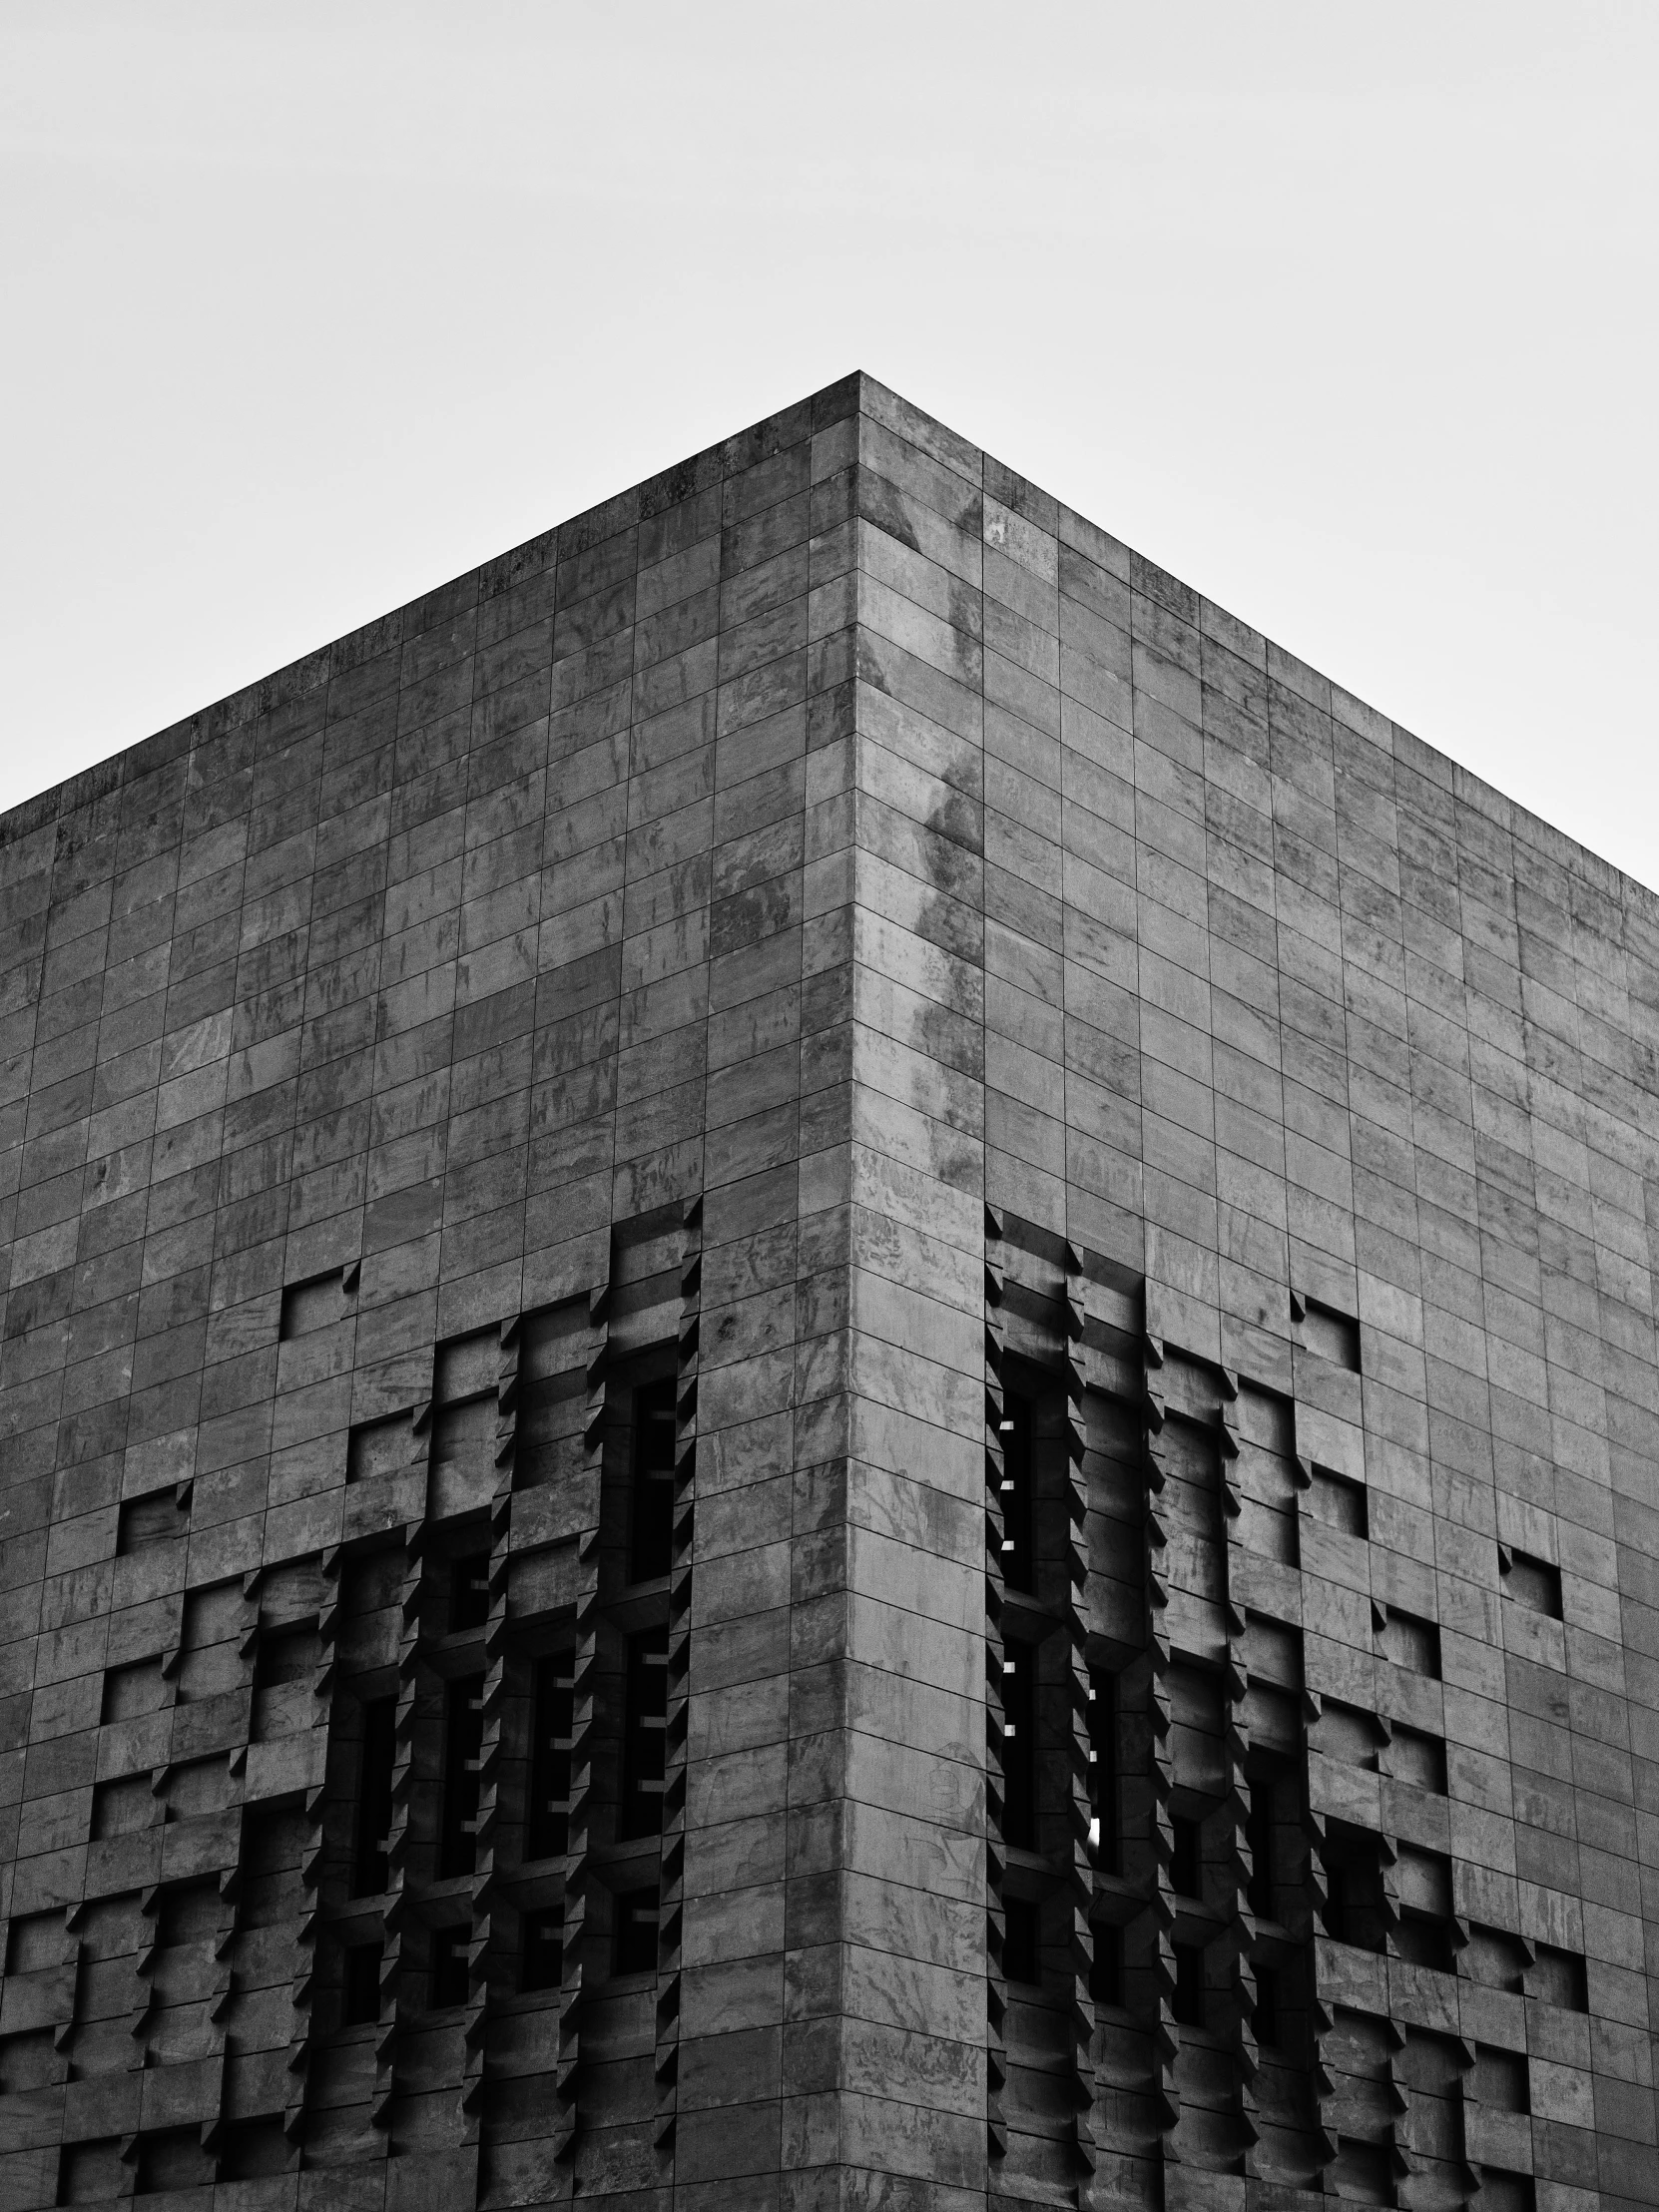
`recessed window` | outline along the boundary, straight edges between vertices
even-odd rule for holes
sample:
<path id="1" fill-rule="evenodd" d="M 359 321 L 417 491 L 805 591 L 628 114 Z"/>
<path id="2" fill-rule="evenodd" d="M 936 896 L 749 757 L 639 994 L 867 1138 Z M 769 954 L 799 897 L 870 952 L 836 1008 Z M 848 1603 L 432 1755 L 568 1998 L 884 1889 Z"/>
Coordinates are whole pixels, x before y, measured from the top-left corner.
<path id="1" fill-rule="evenodd" d="M 367 2024 L 378 2020 L 380 2008 L 380 1973 L 384 1946 L 377 1940 L 352 1944 L 343 1951 L 341 2021 L 344 2026 Z"/>
<path id="2" fill-rule="evenodd" d="M 1184 2026 L 1201 2029 L 1205 2024 L 1204 1955 L 1202 1946 L 1177 1940 L 1173 1946 L 1175 1970 L 1175 1983 L 1172 2004 L 1175 2021 Z"/>
<path id="3" fill-rule="evenodd" d="M 536 1663 L 532 1692 L 532 1747 L 529 1782 L 530 1798 L 527 1826 L 527 1856 L 533 1860 L 564 1855 L 568 1848 L 568 1820 L 571 1789 L 574 1713 L 574 1654 L 567 1651 L 547 1655 Z"/>
<path id="4" fill-rule="evenodd" d="M 1480 2200 L 1481 2212 L 1535 2212 L 1535 2183 L 1530 2175 L 1514 2173 L 1483 2165 L 1480 2169 Z"/>
<path id="5" fill-rule="evenodd" d="M 1264 1963 L 1258 1963 L 1253 1968 L 1256 1990 L 1253 2024 L 1257 2044 L 1264 2049 L 1278 2049 L 1281 2041 L 1281 1986 L 1279 1969 Z"/>
<path id="6" fill-rule="evenodd" d="M 1039 1952 L 1040 1920 L 1038 1907 L 1034 1901 L 1018 1898 L 1004 1900 L 1003 1973 L 1006 1981 L 1035 1984 L 1040 1978 Z"/>
<path id="7" fill-rule="evenodd" d="M 1092 2000 L 1097 2004 L 1117 2007 L 1123 2004 L 1123 1930 L 1113 1925 L 1096 1923 L 1091 1930 L 1092 1945 L 1090 1988 Z"/>
<path id="8" fill-rule="evenodd" d="M 563 1917 L 559 1907 L 528 1909 L 521 1917 L 520 1988 L 527 1993 L 559 1987 L 562 1977 Z"/>
<path id="9" fill-rule="evenodd" d="M 1363 1539 L 1369 1536 L 1369 1515 L 1367 1489 L 1364 1483 L 1330 1469 L 1315 1465 L 1306 1498 L 1309 1512 L 1314 1519 L 1341 1533 Z"/>
<path id="10" fill-rule="evenodd" d="M 282 1289 L 278 1337 L 284 1342 L 325 1329 L 348 1317 L 354 1310 L 356 1271 L 335 1269 Z"/>
<path id="11" fill-rule="evenodd" d="M 1388 1606 L 1378 1636 L 1382 1655 L 1395 1665 L 1431 1679 L 1439 1679 L 1441 1671 L 1439 1631 L 1434 1623 L 1401 1609 Z"/>
<path id="12" fill-rule="evenodd" d="M 1327 1892 L 1324 1919 L 1327 1934 L 1335 1940 L 1377 1953 L 1385 1947 L 1387 1917 L 1381 1858 L 1381 1843 L 1377 1836 L 1330 1824 L 1321 1857 Z"/>
<path id="13" fill-rule="evenodd" d="M 1495 2110 L 1524 2114 L 1530 2111 L 1528 2059 L 1525 2053 L 1479 2043 L 1477 2047 L 1472 2088 L 1478 2101 Z"/>
<path id="14" fill-rule="evenodd" d="M 101 1721 L 106 1725 L 142 1717 L 162 1709 L 168 1701 L 168 1691 L 162 1668 L 162 1659 L 159 1655 L 105 1671 L 102 1694 Z"/>
<path id="15" fill-rule="evenodd" d="M 1585 1962 L 1580 1954 L 1546 1943 L 1536 1945 L 1534 1962 L 1524 1974 L 1524 1990 L 1528 1997 L 1582 2013 L 1588 2010 Z"/>
<path id="16" fill-rule="evenodd" d="M 1004 1648 L 1000 1687 L 1003 1716 L 1003 1842 L 1017 1849 L 1035 1849 L 1036 1809 L 1036 1747 L 1035 1648 L 1010 1641 Z"/>
<path id="17" fill-rule="evenodd" d="M 146 2133 L 140 2136 L 136 2191 L 140 2195 L 209 2187 L 215 2179 L 214 2159 L 203 2147 L 200 2127 L 193 2126 Z"/>
<path id="18" fill-rule="evenodd" d="M 1402 1845 L 1395 1867 L 1395 1886 L 1400 1913 L 1394 1936 L 1395 1952 L 1403 1960 L 1447 1973 L 1453 1970 L 1450 1864 L 1443 1856 Z"/>
<path id="19" fill-rule="evenodd" d="M 1098 1670 L 1090 1673 L 1089 1707 L 1091 1838 L 1101 1870 L 1113 1874 L 1120 1872 L 1120 1828 L 1118 1758 L 1118 1715 L 1119 1687 L 1116 1675 Z"/>
<path id="20" fill-rule="evenodd" d="M 1393 1778 L 1442 1796 L 1446 1793 L 1446 1757 L 1444 1742 L 1437 1737 L 1395 1724 L 1393 1728 L 1388 1765 Z"/>
<path id="21" fill-rule="evenodd" d="M 224 2129 L 219 2155 L 219 2177 L 221 2181 L 244 2181 L 266 2179 L 283 2174 L 287 2169 L 289 2150 L 281 2116 L 275 2114 L 237 2122 Z"/>
<path id="22" fill-rule="evenodd" d="M 1176 1895 L 1199 1901 L 1203 1893 L 1202 1858 L 1202 1824 L 1198 1819 L 1176 1815 L 1172 1820 L 1171 1883 Z"/>
<path id="23" fill-rule="evenodd" d="M 362 1707 L 363 1732 L 359 1760 L 351 1896 L 378 1896 L 389 1886 L 389 1844 L 393 1807 L 392 1791 L 395 1754 L 396 1699 L 388 1697 L 370 1701 Z"/>
<path id="24" fill-rule="evenodd" d="M 658 1891 L 654 1887 L 622 1895 L 615 1900 L 615 1969 L 618 1974 L 654 1972 L 657 1965 L 660 1911 Z"/>
<path id="25" fill-rule="evenodd" d="M 1350 1372 L 1359 1373 L 1361 1369 L 1360 1331 L 1356 1318 L 1320 1301 L 1309 1299 L 1304 1302 L 1304 1310 L 1298 1333 L 1300 1341 L 1307 1350 Z"/>
<path id="26" fill-rule="evenodd" d="M 176 1489 L 170 1486 L 123 1502 L 119 1512 L 117 1549 L 119 1555 L 129 1555 L 151 1545 L 184 1536 L 188 1526 L 188 1511 L 179 1501 Z"/>
<path id="27" fill-rule="evenodd" d="M 672 1568 L 677 1430 L 675 1379 L 671 1378 L 637 1388 L 633 1394 L 633 1454 L 630 1513 L 630 1578 L 636 1582 L 668 1576 Z"/>
<path id="28" fill-rule="evenodd" d="M 481 1788 L 484 1676 L 478 1672 L 450 1681 L 445 1692 L 445 1743 L 439 1869 L 440 1880 L 473 1873 L 476 1863 L 476 1846 Z"/>
<path id="29" fill-rule="evenodd" d="M 1319 1716 L 1310 1730 L 1310 1747 L 1324 1756 L 1367 1771 L 1378 1771 L 1383 1731 L 1375 1716 L 1331 1698 L 1324 1698 Z"/>
<path id="30" fill-rule="evenodd" d="M 666 1626 L 644 1631 L 628 1639 L 625 1692 L 623 1798 L 620 1827 L 625 1840 L 658 1835 L 662 1830 L 666 1771 L 668 1633 Z"/>
<path id="31" fill-rule="evenodd" d="M 1500 1579 L 1504 1596 L 1524 1609 L 1554 1620 L 1562 1619 L 1562 1593 L 1559 1569 L 1550 1563 L 1523 1552 L 1499 1547 Z"/>
<path id="32" fill-rule="evenodd" d="M 1003 1466 L 998 1488 L 1003 1528 L 1000 1563 L 1004 1582 L 1011 1589 L 1029 1593 L 1035 1590 L 1035 1574 L 1031 1400 L 1015 1392 L 1006 1392 L 999 1427 Z"/>
<path id="33" fill-rule="evenodd" d="M 430 2003 L 435 2010 L 466 2004 L 470 1982 L 470 1935 L 466 1929 L 447 1928 L 433 1931 L 430 1940 Z"/>
<path id="34" fill-rule="evenodd" d="M 451 1561 L 449 1583 L 449 1632 L 456 1633 L 475 1630 L 487 1626 L 490 1602 L 488 1554 L 480 1552 Z"/>

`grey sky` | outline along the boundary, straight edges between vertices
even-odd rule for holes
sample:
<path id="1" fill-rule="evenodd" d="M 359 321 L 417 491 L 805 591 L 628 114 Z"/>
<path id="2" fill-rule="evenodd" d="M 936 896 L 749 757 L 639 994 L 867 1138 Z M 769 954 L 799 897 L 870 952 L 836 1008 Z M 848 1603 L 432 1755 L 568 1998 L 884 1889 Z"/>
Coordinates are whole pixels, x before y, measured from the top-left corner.
<path id="1" fill-rule="evenodd" d="M 0 806 L 12 803 L 855 365 L 865 367 L 1618 863 L 1659 884 L 1659 732 L 1649 669 L 1656 588 L 1659 10 L 1650 5 L 1290 4 L 882 7 L 262 4 L 0 0 L 0 229 L 6 295 L 0 616 Z"/>

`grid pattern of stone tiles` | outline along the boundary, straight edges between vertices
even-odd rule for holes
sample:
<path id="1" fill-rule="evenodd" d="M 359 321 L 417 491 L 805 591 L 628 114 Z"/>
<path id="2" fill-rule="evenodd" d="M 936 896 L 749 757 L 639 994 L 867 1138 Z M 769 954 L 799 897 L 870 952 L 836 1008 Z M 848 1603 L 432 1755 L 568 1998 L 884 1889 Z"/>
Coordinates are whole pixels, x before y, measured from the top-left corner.
<path id="1" fill-rule="evenodd" d="M 1648 1212 L 1659 1110 L 1659 902 L 866 377 L 852 377 L 61 788 L 0 824 L 0 1045 L 8 1264 L 0 1396 L 6 1947 L 0 2014 L 0 2189 L 14 2206 L 224 2191 L 226 2208 L 544 2203 L 576 2193 L 663 2204 L 1311 2203 L 1315 2195 L 1576 2211 L 1658 2201 L 1650 2017 L 1659 1462 Z M 1009 1684 L 986 1683 L 992 1349 L 1076 1436 L 1095 1549 L 1049 1608 L 1122 1726 L 1107 1755 L 1145 1832 L 1096 1883 L 1071 1948 L 1006 1949 L 1046 1864 L 1000 1872 Z M 1293 1711 L 1300 1808 L 1285 1863 L 1318 2109 L 1273 2135 L 1255 1936 L 1240 1936 L 1222 2030 L 1184 1982 L 1176 1821 L 1197 1820 L 1208 1693 L 1224 1682 L 1233 1842 L 1203 1844 L 1239 1928 L 1255 1755 Z M 627 1505 L 646 1391 L 672 1382 L 677 1524 L 667 1580 L 637 1575 Z M 640 1672 L 667 1635 L 661 1835 L 627 1836 Z M 379 1709 L 392 1714 L 384 1889 L 364 1893 L 351 1818 Z M 525 1841 L 555 1667 L 570 1812 L 556 1867 Z M 1171 1544 L 1190 1569 L 1164 1574 L 1159 1500 L 1211 1485 L 1227 1522 Z M 1342 1855 L 1369 1824 L 1386 1846 L 1375 1941 Z M 1055 1753 L 1046 1817 L 1113 1818 Z M 478 1776 L 458 1875 L 444 1763 Z M 1394 1747 L 1369 1756 L 1343 1715 L 1383 1715 Z M 651 1896 L 657 1966 L 641 1968 L 630 1916 Z M 557 1973 L 526 1965 L 552 1917 Z M 480 1620 L 450 1572 L 474 1559 Z"/>

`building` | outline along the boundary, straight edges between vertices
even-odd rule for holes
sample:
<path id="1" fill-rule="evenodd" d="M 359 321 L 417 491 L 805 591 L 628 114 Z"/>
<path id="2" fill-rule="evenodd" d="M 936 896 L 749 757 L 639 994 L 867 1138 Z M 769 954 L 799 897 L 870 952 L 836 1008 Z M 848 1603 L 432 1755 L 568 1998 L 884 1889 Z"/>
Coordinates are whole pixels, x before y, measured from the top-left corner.
<path id="1" fill-rule="evenodd" d="M 899 398 L 855 375 L 69 783 L 0 823 L 4 1191 L 4 1989 L 0 2001 L 0 2182 L 8 2209 L 146 2195 L 221 2212 L 428 2212 L 602 2198 L 633 2212 L 972 2212 L 989 2204 L 1296 2212 L 1319 2201 L 1575 2212 L 1659 2202 L 1651 2041 L 1659 1960 L 1659 1392 L 1650 1220 L 1659 1221 L 1659 900 Z"/>

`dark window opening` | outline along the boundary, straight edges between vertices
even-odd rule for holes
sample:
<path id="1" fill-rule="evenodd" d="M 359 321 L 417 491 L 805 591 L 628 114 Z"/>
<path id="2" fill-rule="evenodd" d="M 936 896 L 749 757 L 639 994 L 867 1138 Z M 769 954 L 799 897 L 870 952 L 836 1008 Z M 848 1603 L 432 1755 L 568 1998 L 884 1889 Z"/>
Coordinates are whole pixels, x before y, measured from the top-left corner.
<path id="1" fill-rule="evenodd" d="M 416 1435 L 409 1413 L 402 1412 L 352 1426 L 348 1433 L 346 1478 L 349 1483 L 396 1475 L 405 1471 L 411 1465 Z"/>
<path id="2" fill-rule="evenodd" d="M 1172 2007 L 1175 2020 L 1184 2027 L 1203 2028 L 1205 2020 L 1204 1952 L 1200 1945 L 1178 1941 L 1173 1944 L 1175 1971 L 1175 1984 Z"/>
<path id="3" fill-rule="evenodd" d="M 1025 1984 L 1036 1984 L 1040 1978 L 1040 1917 L 1038 1905 L 1032 1900 L 1013 1898 L 1004 1901 L 1003 1972 L 1005 1980 Z"/>
<path id="4" fill-rule="evenodd" d="M 214 2158 L 203 2148 L 200 2127 L 192 2126 L 143 2134 L 140 2139 L 135 2193 L 142 2195 L 206 2187 L 214 2182 Z"/>
<path id="5" fill-rule="evenodd" d="M 1379 1635 L 1383 1655 L 1393 1664 L 1431 1679 L 1439 1679 L 1441 1669 L 1438 1627 L 1419 1616 L 1389 1607 Z"/>
<path id="6" fill-rule="evenodd" d="M 488 1555 L 481 1553 L 468 1557 L 451 1561 L 449 1591 L 449 1631 L 453 1633 L 475 1630 L 487 1626 L 490 1604 Z"/>
<path id="7" fill-rule="evenodd" d="M 1361 1369 L 1360 1326 L 1355 1318 L 1319 1301 L 1307 1300 L 1301 1330 L 1301 1342 L 1309 1351 L 1351 1372 L 1358 1373 Z"/>
<path id="8" fill-rule="evenodd" d="M 1535 1999 L 1579 2012 L 1588 2011 L 1585 1962 L 1582 1956 L 1551 1944 L 1539 1943 L 1536 1947 L 1535 1959 L 1524 1975 L 1525 1994 Z"/>
<path id="9" fill-rule="evenodd" d="M 1004 1715 L 1002 1836 L 1005 1844 L 1017 1849 L 1034 1849 L 1036 1824 L 1035 1648 L 1011 1643 L 1005 1646 L 1001 1677 L 1001 1701 Z"/>
<path id="10" fill-rule="evenodd" d="M 527 1855 L 531 1860 L 564 1855 L 568 1849 L 568 1821 L 571 1786 L 574 1713 L 574 1655 L 566 1652 L 548 1655 L 537 1663 L 533 1686 L 529 1816 L 527 1824 Z"/>
<path id="11" fill-rule="evenodd" d="M 430 2003 L 435 2010 L 466 2004 L 470 1983 L 470 1932 L 463 1929 L 444 1929 L 433 1932 L 430 1940 Z"/>
<path id="12" fill-rule="evenodd" d="M 656 1971 L 660 1913 L 658 1890 L 650 1888 L 618 1896 L 615 1907 L 615 1969 L 618 1974 L 644 1973 Z"/>
<path id="13" fill-rule="evenodd" d="M 1323 1915 L 1327 1934 L 1334 1939 L 1378 1953 L 1385 1948 L 1387 1921 L 1379 1839 L 1330 1829 L 1322 1855 L 1327 1887 L 1327 1900 Z"/>
<path id="14" fill-rule="evenodd" d="M 355 1271 L 348 1291 L 345 1272 L 335 1269 L 306 1281 L 284 1287 L 281 1297 L 278 1332 L 279 1341 L 284 1342 L 329 1327 L 348 1316 L 354 1309 Z"/>
<path id="15" fill-rule="evenodd" d="M 60 1965 L 66 1956 L 67 1939 L 63 1912 L 59 1911 L 16 1916 L 10 1921 L 3 1967 L 7 1974 L 35 1971 Z"/>
<path id="16" fill-rule="evenodd" d="M 343 1953 L 341 2021 L 346 2027 L 378 2021 L 380 2010 L 380 1976 L 383 1952 L 381 1942 L 354 1944 Z"/>
<path id="17" fill-rule="evenodd" d="M 1251 1870 L 1247 1891 L 1248 1908 L 1259 1919 L 1272 1920 L 1276 1918 L 1276 1898 L 1274 1836 L 1277 1790 L 1276 1777 L 1259 1771 L 1249 1777 L 1250 1804 L 1245 1826 L 1245 1841 L 1251 1856 Z"/>
<path id="18" fill-rule="evenodd" d="M 221 1926 L 222 1909 L 218 1883 L 198 1882 L 163 1890 L 157 1902 L 156 1928 L 158 1945 L 172 1947 L 209 1941 L 217 1936 Z"/>
<path id="19" fill-rule="evenodd" d="M 562 1977 L 562 1949 L 563 1926 L 561 1909 L 554 1907 L 526 1911 L 521 1918 L 520 1989 L 526 1993 L 559 1987 Z"/>
<path id="20" fill-rule="evenodd" d="M 1368 1495 L 1365 1484 L 1327 1468 L 1314 1466 L 1312 1484 L 1307 1493 L 1307 1504 L 1312 1517 L 1340 1533 L 1364 1539 L 1369 1535 Z"/>
<path id="21" fill-rule="evenodd" d="M 1526 1609 L 1555 1620 L 1562 1619 L 1562 1589 L 1559 1569 L 1550 1563 L 1518 1551 L 1500 1551 L 1501 1584 L 1504 1596 Z"/>
<path id="22" fill-rule="evenodd" d="M 646 1837 L 661 1833 L 666 1766 L 667 1666 L 667 1626 L 639 1633 L 628 1640 L 625 1705 L 624 1777 L 621 1829 L 624 1840 Z"/>
<path id="23" fill-rule="evenodd" d="M 439 1866 L 439 1880 L 471 1874 L 476 1866 L 476 1839 L 480 1798 L 483 1719 L 483 1677 L 481 1673 L 456 1679 L 447 1686 L 445 1701 L 445 1745 Z"/>
<path id="24" fill-rule="evenodd" d="M 1096 2004 L 1117 2007 L 1123 2004 L 1123 1933 L 1117 1926 L 1097 1923 L 1092 1929 L 1092 1951 L 1090 1981 L 1091 1998 Z"/>
<path id="25" fill-rule="evenodd" d="M 117 1550 L 120 1555 L 128 1555 L 152 1544 L 176 1538 L 185 1534 L 188 1514 L 178 1502 L 175 1489 L 169 1487 L 123 1502 L 119 1510 Z"/>
<path id="26" fill-rule="evenodd" d="M 389 1885 L 389 1840 L 392 1821 L 392 1787 L 395 1756 L 396 1699 L 389 1697 L 368 1702 L 363 1709 L 364 1730 L 359 1769 L 353 1873 L 350 1893 L 353 1897 L 382 1894 Z"/>
<path id="27" fill-rule="evenodd" d="M 1463 1952 L 1461 1963 L 1469 1978 L 1479 1984 L 1515 1993 L 1522 1991 L 1526 1952 L 1517 1936 L 1479 1924 L 1471 1924 L 1468 1942 Z"/>
<path id="28" fill-rule="evenodd" d="M 1202 1857 L 1202 1824 L 1198 1819 L 1176 1815 L 1172 1820 L 1171 1882 L 1176 1895 L 1201 1901 L 1203 1892 Z"/>
<path id="29" fill-rule="evenodd" d="M 1338 2196 L 1352 2201 L 1382 2206 L 1395 2203 L 1391 2156 L 1386 2145 L 1343 2135 L 1339 2138 L 1338 2153 L 1332 2172 Z M 1482 2191 L 1482 2205 L 1485 2212 L 1485 2199 Z"/>
<path id="30" fill-rule="evenodd" d="M 1489 2166 L 1481 2166 L 1480 2212 L 1535 2212 L 1535 2182 L 1531 2175 L 1510 2172 Z"/>
<path id="31" fill-rule="evenodd" d="M 128 2170 L 121 2159 L 119 2138 L 102 2138 L 64 2145 L 60 2154 L 58 2200 L 61 2205 L 110 2202 L 124 2195 Z"/>
<path id="32" fill-rule="evenodd" d="M 1448 1973 L 1455 1970 L 1449 1926 L 1428 1916 L 1402 1912 L 1395 1933 L 1395 1952 L 1402 1960 Z"/>
<path id="33" fill-rule="evenodd" d="M 271 2178 L 286 2172 L 289 2152 L 281 2116 L 270 2115 L 245 2120 L 229 2126 L 224 2133 L 219 2154 L 219 2178 L 223 2181 L 242 2181 Z"/>
<path id="34" fill-rule="evenodd" d="M 262 1631 L 258 1648 L 255 1679 L 256 1693 L 308 1680 L 316 1672 L 317 1642 L 315 1631 L 308 1627 Z"/>
<path id="35" fill-rule="evenodd" d="M 999 1501 L 1002 1515 L 1001 1568 L 1006 1587 L 1031 1594 L 1035 1589 L 1035 1566 L 1032 1451 L 1032 1408 L 1029 1398 L 1007 1391 L 999 1427 L 1004 1465 L 999 1485 Z"/>
<path id="36" fill-rule="evenodd" d="M 1476 2048 L 1473 2088 L 1478 2101 L 1495 2110 L 1523 2114 L 1530 2112 L 1528 2059 L 1525 2054 L 1480 2043 Z"/>
<path id="37" fill-rule="evenodd" d="M 1110 1874 L 1120 1873 L 1120 1832 L 1118 1753 L 1118 1681 L 1115 1675 L 1098 1671 L 1091 1674 L 1089 1696 L 1092 1835 L 1101 1869 Z"/>
<path id="38" fill-rule="evenodd" d="M 1394 1880 L 1399 1903 L 1399 1918 L 1394 1936 L 1395 1953 L 1404 1960 L 1444 1972 L 1454 1971 L 1451 1917 L 1452 1893 L 1450 1862 L 1442 1855 L 1407 1846 L 1400 1847 Z"/>
<path id="39" fill-rule="evenodd" d="M 167 1704 L 168 1690 L 162 1669 L 162 1660 L 159 1656 L 108 1669 L 104 1676 L 100 1719 L 106 1725 L 140 1717 L 160 1710 Z"/>
<path id="40" fill-rule="evenodd" d="M 1392 1777 L 1441 1796 L 1446 1794 L 1446 1759 L 1444 1741 L 1428 1734 L 1396 1725 L 1393 1729 L 1390 1762 Z"/>
<path id="41" fill-rule="evenodd" d="M 1381 1725 L 1374 1716 L 1330 1698 L 1323 1698 L 1318 1718 L 1309 1732 L 1310 1748 L 1324 1756 L 1370 1771 L 1378 1771 L 1382 1734 Z"/>
<path id="42" fill-rule="evenodd" d="M 1281 1987 L 1279 1970 L 1271 1965 L 1258 1963 L 1253 1968 L 1256 1990 L 1253 2020 L 1254 2033 L 1259 2047 L 1265 2049 L 1278 2049 L 1281 2045 Z"/>
<path id="43" fill-rule="evenodd" d="M 633 1395 L 633 1453 L 630 1520 L 630 1577 L 634 1582 L 659 1578 L 671 1572 L 675 1507 L 676 1413 L 676 1382 L 671 1378 L 636 1389 Z"/>

